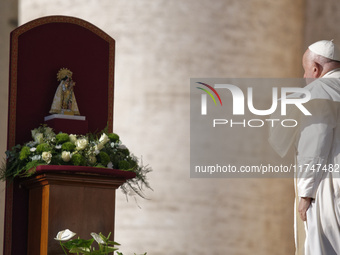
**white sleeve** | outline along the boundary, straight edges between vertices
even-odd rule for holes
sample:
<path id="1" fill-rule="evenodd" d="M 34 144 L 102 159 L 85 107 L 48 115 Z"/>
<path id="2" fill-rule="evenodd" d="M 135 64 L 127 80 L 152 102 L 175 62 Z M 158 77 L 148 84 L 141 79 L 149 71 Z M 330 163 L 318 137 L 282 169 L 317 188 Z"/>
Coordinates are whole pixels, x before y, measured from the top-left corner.
<path id="1" fill-rule="evenodd" d="M 332 147 L 333 135 L 333 131 L 336 121 L 336 114 L 332 106 L 332 102 L 327 100 L 314 100 L 310 104 L 308 108 L 312 114 L 312 116 L 305 116 L 301 121 L 301 131 L 297 146 L 297 177 L 298 197 L 308 197 L 315 198 L 318 186 L 322 178 L 327 174 L 329 160 L 329 155 Z"/>

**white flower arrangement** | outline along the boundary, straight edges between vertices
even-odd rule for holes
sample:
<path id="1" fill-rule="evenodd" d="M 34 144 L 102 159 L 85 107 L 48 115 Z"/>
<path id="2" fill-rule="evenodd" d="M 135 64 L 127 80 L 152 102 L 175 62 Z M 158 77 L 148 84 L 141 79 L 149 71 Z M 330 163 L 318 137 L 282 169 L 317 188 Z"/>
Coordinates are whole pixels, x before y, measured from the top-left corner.
<path id="1" fill-rule="evenodd" d="M 139 164 L 138 160 L 120 140 L 117 134 L 104 131 L 99 134 L 80 135 L 63 133 L 55 134 L 51 128 L 45 125 L 43 125 L 31 131 L 33 140 L 28 142 L 23 145 L 15 145 L 12 150 L 6 151 L 6 157 L 7 161 L 0 169 L 0 180 L 12 179 L 16 177 L 28 177 L 35 173 L 36 166 L 41 165 L 69 165 L 98 167 L 128 171 L 132 171 L 136 173 L 136 177 L 127 181 L 121 188 L 125 194 L 135 193 L 144 198 L 143 191 L 144 187 L 152 189 L 146 179 L 146 174 L 153 170 L 150 167 Z"/>

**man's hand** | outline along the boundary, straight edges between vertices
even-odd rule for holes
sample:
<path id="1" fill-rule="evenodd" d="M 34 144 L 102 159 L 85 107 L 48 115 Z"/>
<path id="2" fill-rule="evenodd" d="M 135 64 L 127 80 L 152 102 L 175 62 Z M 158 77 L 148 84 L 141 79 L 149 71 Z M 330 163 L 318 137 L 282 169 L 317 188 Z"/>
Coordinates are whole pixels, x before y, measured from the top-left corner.
<path id="1" fill-rule="evenodd" d="M 306 216 L 306 212 L 308 209 L 311 203 L 311 201 L 312 199 L 308 197 L 301 197 L 298 207 L 298 211 L 301 219 L 304 221 L 306 221 L 307 217 Z"/>

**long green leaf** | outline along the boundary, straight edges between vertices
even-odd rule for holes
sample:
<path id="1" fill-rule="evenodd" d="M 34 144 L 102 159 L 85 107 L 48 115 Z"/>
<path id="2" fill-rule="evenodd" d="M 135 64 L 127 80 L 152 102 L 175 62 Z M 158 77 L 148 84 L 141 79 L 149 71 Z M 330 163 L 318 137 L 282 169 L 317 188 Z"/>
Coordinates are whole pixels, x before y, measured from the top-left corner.
<path id="1" fill-rule="evenodd" d="M 93 238 L 88 240 L 82 239 L 76 239 L 68 241 L 69 242 L 62 243 L 63 246 L 69 250 L 71 250 L 73 248 L 90 248 L 94 240 Z"/>

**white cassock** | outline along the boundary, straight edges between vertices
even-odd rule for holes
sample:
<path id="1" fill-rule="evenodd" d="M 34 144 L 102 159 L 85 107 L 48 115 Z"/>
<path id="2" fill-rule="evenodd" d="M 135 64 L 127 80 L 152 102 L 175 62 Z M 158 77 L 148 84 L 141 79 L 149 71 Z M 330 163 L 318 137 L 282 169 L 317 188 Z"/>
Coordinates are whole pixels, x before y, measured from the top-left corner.
<path id="1" fill-rule="evenodd" d="M 296 255 L 340 255 L 340 136 L 340 69 L 335 69 L 316 80 L 305 87 L 311 92 L 311 100 L 303 105 L 312 113 L 312 116 L 304 116 L 298 109 L 294 109 L 288 114 L 288 118 L 299 119 L 299 127 L 295 129 L 289 129 L 280 127 L 272 129 L 269 141 L 277 152 L 282 156 L 286 154 L 290 146 L 295 144 L 296 148 L 296 164 L 297 166 L 295 182 L 296 200 L 295 207 L 297 208 L 300 197 L 309 197 L 313 198 L 311 205 L 307 211 L 307 222 L 302 222 L 295 208 L 295 229 Z M 294 95 L 299 97 L 299 93 Z"/>

